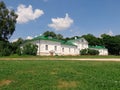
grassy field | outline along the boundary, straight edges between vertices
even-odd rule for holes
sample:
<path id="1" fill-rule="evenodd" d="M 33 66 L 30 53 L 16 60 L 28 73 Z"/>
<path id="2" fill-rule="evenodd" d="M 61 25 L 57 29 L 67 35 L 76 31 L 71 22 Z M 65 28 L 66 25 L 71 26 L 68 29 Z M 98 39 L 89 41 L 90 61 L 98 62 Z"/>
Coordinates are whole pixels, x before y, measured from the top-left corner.
<path id="1" fill-rule="evenodd" d="M 90 61 L 92 62 L 86 61 L 63 61 L 65 60 L 59 61 L 52 61 L 48 60 L 44 61 L 45 60 L 33 61 L 35 60 L 31 61 L 7 61 L 1 60 L 0 63 L 0 90 L 120 90 L 120 62 L 100 62 Z"/>

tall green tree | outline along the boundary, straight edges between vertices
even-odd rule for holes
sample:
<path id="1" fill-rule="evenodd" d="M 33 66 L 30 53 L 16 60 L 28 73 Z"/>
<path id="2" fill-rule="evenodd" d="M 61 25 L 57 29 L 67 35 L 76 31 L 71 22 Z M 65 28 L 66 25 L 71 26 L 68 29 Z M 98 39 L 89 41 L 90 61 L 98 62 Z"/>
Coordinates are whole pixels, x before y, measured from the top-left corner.
<path id="1" fill-rule="evenodd" d="M 46 37 L 50 37 L 60 40 L 64 39 L 62 38 L 64 37 L 60 34 L 57 34 L 52 31 L 47 31 L 42 34 Z"/>
<path id="2" fill-rule="evenodd" d="M 89 45 L 94 45 L 92 46 L 99 45 L 103 45 L 103 41 L 99 38 L 97 38 L 93 35 L 92 34 L 89 34 L 81 36 L 86 39 L 89 43 Z"/>
<path id="3" fill-rule="evenodd" d="M 21 44 L 25 41 L 21 38 L 19 38 L 16 42 L 12 42 L 11 44 L 12 48 L 12 54 L 16 54 L 20 48 Z"/>
<path id="4" fill-rule="evenodd" d="M 10 10 L 8 9 L 3 1 L 0 1 L 0 40 L 2 40 L 7 41 L 12 35 L 15 30 L 15 26 L 17 17 L 17 14 L 15 14 L 14 10 Z"/>
<path id="5" fill-rule="evenodd" d="M 46 37 L 51 37 L 56 38 L 56 34 L 54 32 L 50 31 L 47 31 L 42 34 Z"/>
<path id="6" fill-rule="evenodd" d="M 120 35 L 112 36 L 106 34 L 102 34 L 101 36 L 103 41 L 106 48 L 108 48 L 109 53 L 113 55 L 120 55 Z"/>
<path id="7" fill-rule="evenodd" d="M 60 34 L 56 34 L 56 38 L 59 40 L 62 40 L 63 38 L 64 37 Z"/>

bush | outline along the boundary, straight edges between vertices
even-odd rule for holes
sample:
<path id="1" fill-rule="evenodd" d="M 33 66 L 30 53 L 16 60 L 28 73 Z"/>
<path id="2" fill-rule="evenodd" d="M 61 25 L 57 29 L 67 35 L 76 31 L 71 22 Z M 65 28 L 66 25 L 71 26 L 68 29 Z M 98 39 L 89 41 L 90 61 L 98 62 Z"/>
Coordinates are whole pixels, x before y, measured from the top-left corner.
<path id="1" fill-rule="evenodd" d="M 10 43 L 6 41 L 0 41 L 0 56 L 9 56 L 12 52 Z"/>
<path id="2" fill-rule="evenodd" d="M 22 50 L 19 46 L 16 51 L 16 54 L 20 56 L 21 54 L 22 56 Z"/>
<path id="3" fill-rule="evenodd" d="M 80 52 L 81 55 L 88 55 L 88 49 L 82 49 Z"/>
<path id="4" fill-rule="evenodd" d="M 26 55 L 37 55 L 37 50 L 38 46 L 30 43 L 26 44 L 22 47 L 21 52 L 21 54 Z M 20 55 L 20 51 L 18 50 L 19 55 Z"/>
<path id="5" fill-rule="evenodd" d="M 80 52 L 81 55 L 99 55 L 99 51 L 98 50 L 88 49 L 82 49 Z"/>
<path id="6" fill-rule="evenodd" d="M 99 51 L 97 50 L 89 49 L 88 52 L 89 55 L 99 55 Z"/>

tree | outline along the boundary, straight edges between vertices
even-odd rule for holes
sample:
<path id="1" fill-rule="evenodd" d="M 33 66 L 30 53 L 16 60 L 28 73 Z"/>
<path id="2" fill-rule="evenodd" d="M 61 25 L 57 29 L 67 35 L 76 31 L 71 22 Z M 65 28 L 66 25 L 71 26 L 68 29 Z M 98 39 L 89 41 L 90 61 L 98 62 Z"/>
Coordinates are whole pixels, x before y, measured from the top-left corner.
<path id="1" fill-rule="evenodd" d="M 62 40 L 63 38 L 64 37 L 60 34 L 56 34 L 56 38 L 59 40 Z"/>
<path id="2" fill-rule="evenodd" d="M 98 50 L 88 49 L 82 49 L 80 52 L 81 55 L 99 55 L 99 51 Z"/>
<path id="3" fill-rule="evenodd" d="M 83 55 L 88 55 L 88 49 L 82 49 L 81 51 L 80 49 L 80 54 Z"/>
<path id="4" fill-rule="evenodd" d="M 112 36 L 106 34 L 102 34 L 101 37 L 103 41 L 105 46 L 108 50 L 110 54 L 115 55 L 120 55 L 120 35 Z"/>
<path id="5" fill-rule="evenodd" d="M 0 1 L 0 56 L 9 56 L 12 52 L 12 47 L 10 43 L 9 44 L 8 40 L 12 35 L 15 30 L 15 27 L 17 16 L 14 11 L 15 10 L 11 10 L 7 9 L 7 8 L 4 2 L 2 1 Z"/>
<path id="6" fill-rule="evenodd" d="M 60 40 L 64 39 L 62 38 L 64 37 L 60 34 L 57 34 L 51 31 L 47 31 L 42 34 L 46 37 L 50 37 Z"/>
<path id="7" fill-rule="evenodd" d="M 21 53 L 21 54 L 26 55 L 37 55 L 38 46 L 30 43 L 26 43 L 28 44 L 25 44 L 21 50 L 22 50 Z"/>
<path id="8" fill-rule="evenodd" d="M 89 45 L 93 46 L 97 45 L 100 46 L 98 45 L 103 45 L 103 41 L 99 38 L 97 38 L 93 35 L 92 34 L 89 34 L 81 36 L 86 39 L 89 43 Z"/>
<path id="9" fill-rule="evenodd" d="M 0 3 L 0 40 L 2 40 L 7 41 L 12 35 L 15 30 L 15 26 L 17 17 L 17 14 L 15 14 L 14 10 L 11 10 L 7 9 L 7 8 L 4 2 L 2 0 Z"/>
<path id="10" fill-rule="evenodd" d="M 99 51 L 98 50 L 88 49 L 88 54 L 91 55 L 99 55 Z"/>
<path id="11" fill-rule="evenodd" d="M 0 56 L 9 56 L 10 55 L 12 50 L 11 47 L 10 43 L 7 41 L 0 41 Z"/>
<path id="12" fill-rule="evenodd" d="M 19 53 L 20 47 L 20 45 L 25 41 L 21 38 L 20 38 L 15 42 L 11 43 L 12 49 L 12 54 L 14 54 Z"/>
<path id="13" fill-rule="evenodd" d="M 51 37 L 56 38 L 56 34 L 54 32 L 50 31 L 47 31 L 42 34 L 46 37 Z"/>

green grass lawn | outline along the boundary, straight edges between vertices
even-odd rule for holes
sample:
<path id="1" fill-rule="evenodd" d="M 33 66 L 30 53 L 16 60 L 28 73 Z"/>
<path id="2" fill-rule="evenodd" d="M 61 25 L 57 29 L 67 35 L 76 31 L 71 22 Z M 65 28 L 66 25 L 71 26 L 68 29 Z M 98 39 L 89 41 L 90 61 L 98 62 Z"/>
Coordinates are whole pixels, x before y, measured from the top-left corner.
<path id="1" fill-rule="evenodd" d="M 104 62 L 86 61 L 54 61 L 47 60 L 31 61 L 22 61 L 18 60 L 20 61 L 0 61 L 0 90 L 120 90 L 120 62 Z"/>

